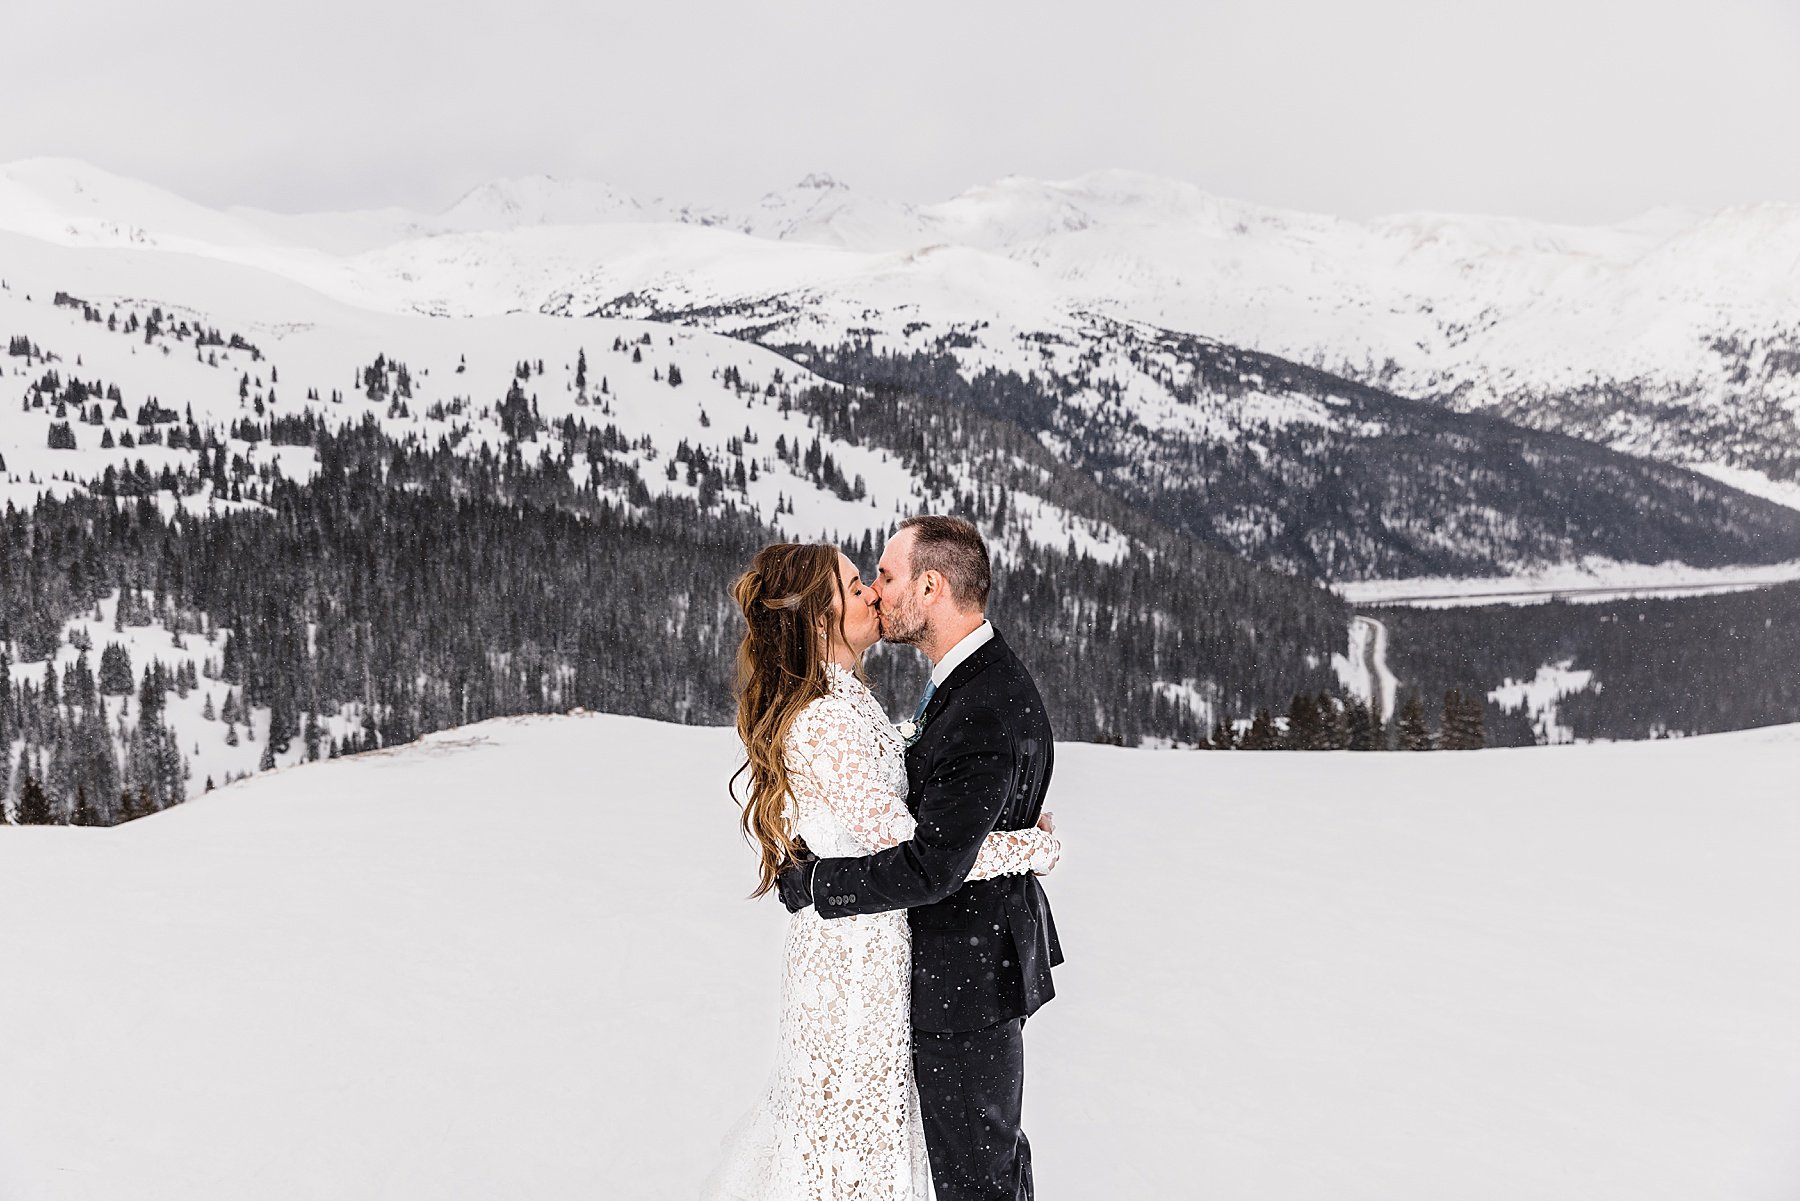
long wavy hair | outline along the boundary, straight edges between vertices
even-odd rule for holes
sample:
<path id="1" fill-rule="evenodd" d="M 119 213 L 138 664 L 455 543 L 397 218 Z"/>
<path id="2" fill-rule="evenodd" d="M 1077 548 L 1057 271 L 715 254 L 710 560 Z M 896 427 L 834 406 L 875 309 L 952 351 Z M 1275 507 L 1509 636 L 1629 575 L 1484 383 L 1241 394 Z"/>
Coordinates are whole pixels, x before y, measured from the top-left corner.
<path id="1" fill-rule="evenodd" d="M 730 780 L 729 791 L 740 806 L 740 825 L 746 839 L 759 849 L 759 881 L 752 898 L 767 894 L 779 872 L 796 861 L 799 843 L 783 816 L 790 785 L 782 748 L 794 720 L 804 705 L 828 692 L 829 642 L 821 636 L 836 604 L 839 637 L 847 641 L 844 623 L 846 600 L 835 547 L 823 544 L 775 543 L 761 549 L 734 585 L 733 595 L 743 614 L 746 628 L 737 653 L 737 728 L 747 758 Z M 738 798 L 737 783 L 747 772 L 749 779 L 747 797 Z"/>

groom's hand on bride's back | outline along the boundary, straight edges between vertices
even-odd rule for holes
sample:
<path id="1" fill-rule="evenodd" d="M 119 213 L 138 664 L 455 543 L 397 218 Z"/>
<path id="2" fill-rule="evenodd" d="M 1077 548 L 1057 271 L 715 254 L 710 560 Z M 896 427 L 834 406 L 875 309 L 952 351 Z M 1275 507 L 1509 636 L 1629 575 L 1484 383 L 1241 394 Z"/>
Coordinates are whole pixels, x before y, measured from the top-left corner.
<path id="1" fill-rule="evenodd" d="M 811 880 L 813 869 L 818 858 L 803 848 L 798 853 L 797 862 L 777 874 L 776 885 L 780 898 L 790 913 L 795 913 L 813 903 Z"/>

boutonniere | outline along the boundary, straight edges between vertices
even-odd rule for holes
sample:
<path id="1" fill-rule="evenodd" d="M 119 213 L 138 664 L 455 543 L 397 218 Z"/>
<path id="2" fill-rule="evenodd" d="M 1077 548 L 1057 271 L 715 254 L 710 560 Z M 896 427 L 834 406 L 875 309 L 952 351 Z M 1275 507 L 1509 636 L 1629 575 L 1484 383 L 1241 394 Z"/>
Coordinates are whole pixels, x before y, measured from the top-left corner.
<path id="1" fill-rule="evenodd" d="M 923 731 L 923 721 L 906 720 L 896 724 L 895 728 L 908 748 L 917 742 Z"/>

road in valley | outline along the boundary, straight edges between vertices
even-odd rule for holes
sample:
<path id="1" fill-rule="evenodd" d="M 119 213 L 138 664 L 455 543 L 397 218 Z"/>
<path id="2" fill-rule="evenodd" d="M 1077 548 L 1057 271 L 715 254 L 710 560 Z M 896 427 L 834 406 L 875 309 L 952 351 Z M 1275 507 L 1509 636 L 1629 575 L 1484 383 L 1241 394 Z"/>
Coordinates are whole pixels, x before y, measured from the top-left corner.
<path id="1" fill-rule="evenodd" d="M 1371 710 L 1379 715 L 1384 724 L 1391 723 L 1396 703 L 1397 681 L 1387 664 L 1388 630 L 1384 623 L 1375 618 L 1360 615 L 1353 617 L 1351 629 L 1351 653 L 1358 657 L 1369 682 L 1369 701 Z"/>

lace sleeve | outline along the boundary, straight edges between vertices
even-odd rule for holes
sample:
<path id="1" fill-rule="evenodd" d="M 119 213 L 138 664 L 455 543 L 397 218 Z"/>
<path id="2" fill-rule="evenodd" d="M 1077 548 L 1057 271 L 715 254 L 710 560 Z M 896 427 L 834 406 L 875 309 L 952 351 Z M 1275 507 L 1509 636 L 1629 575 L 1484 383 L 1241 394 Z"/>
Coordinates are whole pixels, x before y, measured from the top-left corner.
<path id="1" fill-rule="evenodd" d="M 984 840 L 975 862 L 966 878 L 972 881 L 1031 871 L 1041 873 L 1051 871 L 1060 859 L 1061 843 L 1054 835 L 1036 827 L 1021 830 L 991 832 Z"/>
<path id="2" fill-rule="evenodd" d="M 912 834 L 912 818 L 883 777 L 882 766 L 867 722 L 853 707 L 827 696 L 810 704 L 796 717 L 785 744 L 790 766 L 790 786 L 798 803 L 817 803 L 830 811 L 860 843 L 877 850 L 903 843 Z"/>

